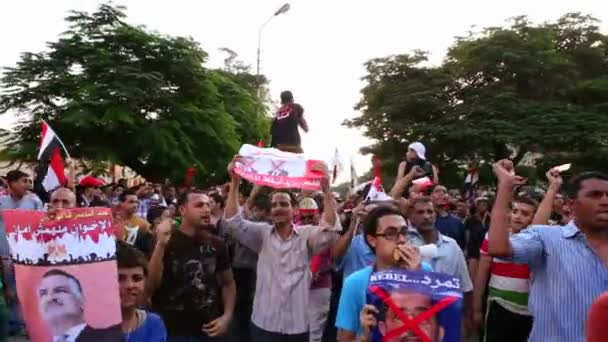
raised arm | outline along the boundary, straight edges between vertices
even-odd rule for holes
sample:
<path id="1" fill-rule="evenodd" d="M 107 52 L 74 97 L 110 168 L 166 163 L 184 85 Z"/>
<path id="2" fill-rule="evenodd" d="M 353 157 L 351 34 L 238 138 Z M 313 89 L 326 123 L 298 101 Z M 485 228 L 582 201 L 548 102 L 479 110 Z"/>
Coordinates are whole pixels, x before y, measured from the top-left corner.
<path id="1" fill-rule="evenodd" d="M 492 210 L 491 217 L 490 226 L 488 234 L 488 254 L 494 257 L 512 257 L 512 252 L 511 244 L 509 240 L 509 230 L 508 225 L 509 205 L 512 198 L 512 193 L 514 185 L 521 185 L 525 183 L 525 179 L 515 174 L 511 160 L 501 160 L 494 165 L 494 171 L 498 179 L 498 185 L 497 194 L 494 206 Z"/>
<path id="2" fill-rule="evenodd" d="M 540 224 L 544 225 L 548 224 L 553 208 L 555 197 L 558 193 L 562 183 L 562 179 L 557 170 L 549 170 L 546 174 L 549 184 L 549 186 L 546 193 L 537 210 L 532 223 L 534 225 L 538 225 Z"/>
<path id="3" fill-rule="evenodd" d="M 164 270 L 164 257 L 166 248 L 171 236 L 171 232 L 173 228 L 172 220 L 166 219 L 157 226 L 155 231 L 156 237 L 156 242 L 149 264 L 149 272 L 148 279 L 146 283 L 147 289 L 147 293 L 151 296 L 161 283 Z"/>
<path id="4" fill-rule="evenodd" d="M 421 176 L 424 172 L 422 169 L 416 166 L 412 168 L 408 174 L 404 174 L 405 172 L 406 162 L 401 162 L 399 166 L 398 173 L 395 183 L 393 187 L 390 192 L 391 197 L 396 200 L 400 200 L 402 198 L 402 194 L 406 187 L 417 177 Z"/>
<path id="5" fill-rule="evenodd" d="M 360 213 L 364 210 L 364 206 L 363 202 L 359 203 L 355 209 L 353 209 L 349 227 L 345 233 L 338 237 L 337 241 L 332 245 L 331 252 L 331 256 L 334 261 L 341 259 L 346 253 L 356 233 L 357 227 L 360 221 Z"/>
<path id="6" fill-rule="evenodd" d="M 259 252 L 262 246 L 265 232 L 270 230 L 272 227 L 266 223 L 257 223 L 245 220 L 239 212 L 238 194 L 239 176 L 234 172 L 234 168 L 237 158 L 235 157 L 228 167 L 229 174 L 231 175 L 231 183 L 227 201 L 224 213 L 224 218 L 227 228 L 227 232 L 245 246 L 254 251 Z"/>
<path id="7" fill-rule="evenodd" d="M 307 134 L 309 130 L 309 128 L 307 122 L 304 117 L 304 110 L 302 106 L 298 104 L 296 104 L 296 109 L 299 120 L 299 125 Z"/>
<path id="8" fill-rule="evenodd" d="M 320 227 L 313 228 L 312 232 L 308 239 L 308 245 L 313 255 L 314 255 L 330 246 L 332 242 L 336 240 L 338 232 L 342 230 L 342 226 L 337 213 L 337 204 L 329 185 L 329 179 L 327 167 L 323 164 L 318 167 L 322 168 L 325 176 L 322 180 L 322 188 L 324 192 L 324 210 Z"/>

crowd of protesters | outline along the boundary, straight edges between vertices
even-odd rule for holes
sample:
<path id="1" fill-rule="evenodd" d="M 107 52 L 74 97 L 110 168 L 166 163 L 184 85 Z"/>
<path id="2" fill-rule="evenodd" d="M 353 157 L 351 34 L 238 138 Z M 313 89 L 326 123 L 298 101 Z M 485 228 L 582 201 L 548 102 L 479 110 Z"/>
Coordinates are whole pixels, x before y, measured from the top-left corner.
<path id="1" fill-rule="evenodd" d="M 3 180 L 0 211 L 7 209 L 57 210 L 78 207 L 112 207 L 117 241 L 117 262 L 125 341 L 370 341 L 370 331 L 375 325 L 374 308 L 366 305 L 365 294 L 371 272 L 395 267 L 444 273 L 458 277 L 464 297 L 462 320 L 463 342 L 478 338 L 485 341 L 606 341 L 606 295 L 601 296 L 608 288 L 608 175 L 598 172 L 587 172 L 572 176 L 563 192 L 562 176 L 555 169 L 547 172 L 548 186 L 543 196 L 528 191 L 510 160 L 499 160 L 494 166 L 498 186 L 483 191 L 473 170 L 468 174 L 463 189 L 451 190 L 441 185 L 436 171 L 426 159 L 424 145 L 414 142 L 406 152 L 407 160 L 399 166 L 395 183 L 383 201 L 368 200 L 375 185 L 371 181 L 341 197 L 330 191 L 326 164 L 316 166 L 324 175 L 321 192 L 272 189 L 247 183 L 234 172 L 235 159 L 228 167 L 230 182 L 206 190 L 148 183 L 128 188 L 125 179 L 109 185 L 91 176 L 84 177 L 76 189 L 60 188 L 52 192 L 46 204 L 34 193 L 30 175 L 17 170 L 9 172 Z M 0 237 L 3 295 L 0 301 L 0 321 L 4 335 L 22 332 L 19 311 L 4 228 Z M 430 259 L 421 256 L 418 246 L 436 244 L 438 254 Z M 397 246 L 406 246 L 400 250 L 406 263 L 398 265 L 392 255 Z M 413 181 L 429 176 L 435 184 L 421 187 Z M 405 332 L 402 341 L 417 340 Z"/>

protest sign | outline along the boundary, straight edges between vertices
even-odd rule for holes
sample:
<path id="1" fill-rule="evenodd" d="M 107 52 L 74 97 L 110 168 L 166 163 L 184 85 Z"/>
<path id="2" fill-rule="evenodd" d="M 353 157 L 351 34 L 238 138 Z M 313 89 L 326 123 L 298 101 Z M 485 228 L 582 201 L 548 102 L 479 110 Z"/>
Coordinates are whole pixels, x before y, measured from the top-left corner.
<path id="1" fill-rule="evenodd" d="M 375 306 L 379 310 L 376 318 L 378 323 L 372 332 L 372 342 L 416 341 L 427 342 L 453 342 L 460 341 L 462 302 L 462 295 L 458 278 L 444 274 L 428 272 L 395 269 L 372 273 L 370 278 L 369 285 L 366 295 L 367 303 Z"/>
<path id="2" fill-rule="evenodd" d="M 18 297 L 31 341 L 122 341 L 120 304 L 115 256 L 115 242 L 111 210 L 103 208 L 81 208 L 60 211 L 51 216 L 45 212 L 21 210 L 6 210 L 3 214 L 9 246 L 15 270 Z"/>
<path id="3" fill-rule="evenodd" d="M 253 183 L 276 188 L 295 188 L 307 190 L 317 190 L 321 189 L 321 185 L 320 181 L 324 173 L 313 169 L 321 161 L 315 160 L 308 160 L 301 154 L 296 154 L 282 151 L 272 148 L 261 148 L 246 144 L 242 146 L 239 152 L 239 159 L 236 163 L 234 172 L 245 179 Z"/>

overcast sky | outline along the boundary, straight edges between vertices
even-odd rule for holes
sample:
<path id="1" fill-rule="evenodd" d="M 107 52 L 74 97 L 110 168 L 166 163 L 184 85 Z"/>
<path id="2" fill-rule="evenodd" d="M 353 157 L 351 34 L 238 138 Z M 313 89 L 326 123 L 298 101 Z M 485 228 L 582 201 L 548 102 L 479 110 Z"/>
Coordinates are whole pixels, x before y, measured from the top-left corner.
<path id="1" fill-rule="evenodd" d="M 462 0 L 458 1 L 436 0 L 415 1 L 397 0 L 290 0 L 291 8 L 289 12 L 274 18 L 263 31 L 262 48 L 262 72 L 269 77 L 273 99 L 277 102 L 280 91 L 286 89 L 292 90 L 297 101 L 304 106 L 311 132 L 303 136 L 304 150 L 312 156 L 328 160 L 337 146 L 348 168 L 348 158 L 354 158 L 360 175 L 371 165 L 369 156 L 358 155 L 358 149 L 369 142 L 358 132 L 339 125 L 344 119 L 358 115 L 352 107 L 360 100 L 361 78 L 364 74 L 363 62 L 371 58 L 409 52 L 416 48 L 429 51 L 432 63 L 440 63 L 454 36 L 463 35 L 474 25 L 478 28 L 503 25 L 507 18 L 524 14 L 536 22 L 553 20 L 568 12 L 578 11 L 591 14 L 602 21 L 601 27 L 604 32 L 608 31 L 608 1 L 596 0 Z M 220 67 L 226 55 L 217 50 L 222 47 L 227 47 L 237 52 L 245 63 L 255 66 L 258 28 L 285 1 L 277 0 L 121 0 L 113 3 L 127 5 L 128 23 L 146 26 L 161 33 L 178 36 L 192 36 L 210 54 L 209 67 Z M 13 66 L 24 51 L 37 52 L 45 48 L 45 42 L 55 40 L 58 34 L 66 29 L 63 19 L 70 9 L 93 11 L 101 1 L 93 0 L 22 0 L 16 1 L 2 0 L 0 7 L 0 66 Z M 0 115 L 0 126 L 9 125 L 10 117 Z"/>

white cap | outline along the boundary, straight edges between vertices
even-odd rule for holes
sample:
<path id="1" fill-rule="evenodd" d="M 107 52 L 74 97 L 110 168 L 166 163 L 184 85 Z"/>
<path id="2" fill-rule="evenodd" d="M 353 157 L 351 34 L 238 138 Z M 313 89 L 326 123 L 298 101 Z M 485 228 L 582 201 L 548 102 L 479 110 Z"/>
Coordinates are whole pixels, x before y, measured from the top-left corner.
<path id="1" fill-rule="evenodd" d="M 414 150 L 416 153 L 419 159 L 426 160 L 425 152 L 426 152 L 425 146 L 422 143 L 418 142 L 413 142 L 407 147 L 410 149 Z"/>

